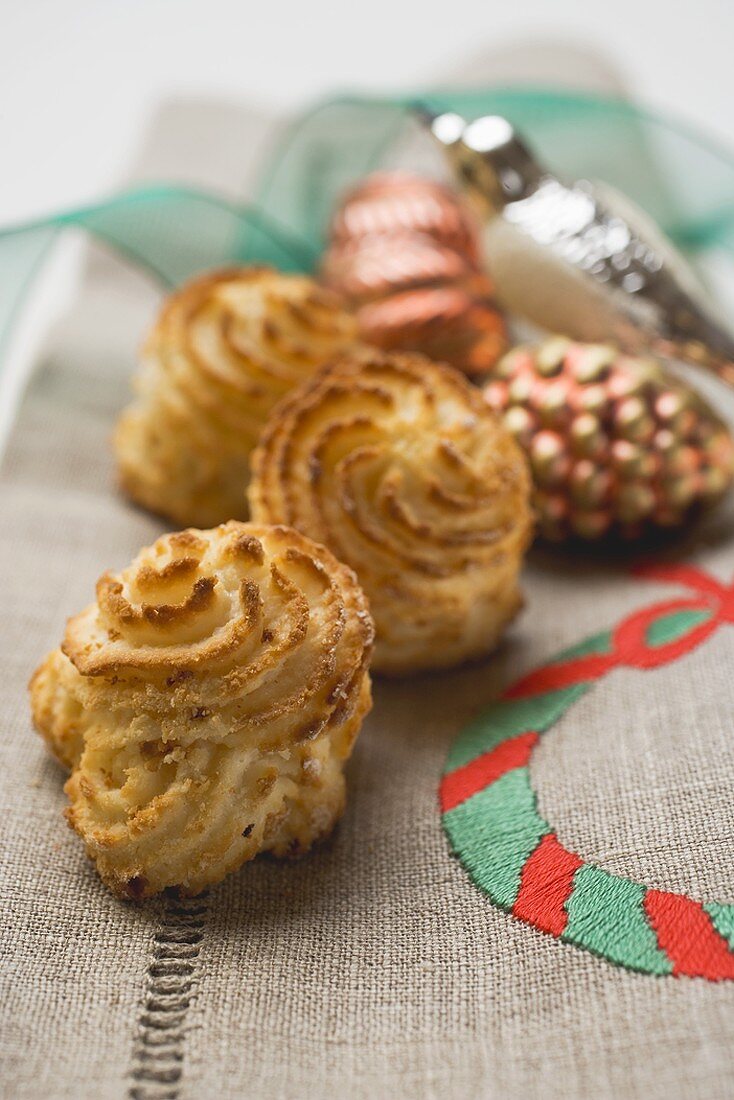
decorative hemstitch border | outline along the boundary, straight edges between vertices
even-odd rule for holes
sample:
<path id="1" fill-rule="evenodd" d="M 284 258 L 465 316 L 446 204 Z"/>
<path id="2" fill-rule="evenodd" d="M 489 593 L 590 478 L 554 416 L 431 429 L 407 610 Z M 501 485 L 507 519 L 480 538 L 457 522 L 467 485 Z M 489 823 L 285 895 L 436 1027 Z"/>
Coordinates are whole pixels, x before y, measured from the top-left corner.
<path id="1" fill-rule="evenodd" d="M 192 899 L 166 898 L 163 917 L 153 937 L 153 946 L 147 973 L 144 997 L 134 1044 L 130 1074 L 133 1082 L 128 1091 L 129 1100 L 178 1100 L 183 1077 L 187 1014 L 195 997 L 200 954 L 208 910 L 208 896 L 202 895 Z"/>

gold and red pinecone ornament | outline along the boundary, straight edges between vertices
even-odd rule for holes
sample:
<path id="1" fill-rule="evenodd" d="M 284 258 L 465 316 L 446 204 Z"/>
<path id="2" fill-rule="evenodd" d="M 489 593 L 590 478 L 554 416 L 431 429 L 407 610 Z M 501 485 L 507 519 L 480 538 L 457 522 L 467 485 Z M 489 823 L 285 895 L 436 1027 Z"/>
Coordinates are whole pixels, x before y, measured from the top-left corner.
<path id="1" fill-rule="evenodd" d="M 489 372 L 508 345 L 505 321 L 495 301 L 493 285 L 481 268 L 478 227 L 470 211 L 452 190 L 428 179 L 398 171 L 373 173 L 346 195 L 331 221 L 329 246 L 322 263 L 322 279 L 356 310 L 363 340 L 384 349 L 420 351 L 434 359 L 448 362 L 471 376 Z"/>
<path id="2" fill-rule="evenodd" d="M 610 346 L 577 343 L 555 336 L 534 347 L 515 347 L 496 366 L 483 394 L 527 453 L 534 480 L 534 503 L 540 535 L 556 542 L 574 537 L 591 540 L 616 535 L 632 539 L 654 528 L 669 528 L 682 524 L 695 507 L 715 502 L 731 484 L 734 468 L 734 443 L 726 426 L 691 388 L 665 371 L 655 360 L 627 356 Z"/>

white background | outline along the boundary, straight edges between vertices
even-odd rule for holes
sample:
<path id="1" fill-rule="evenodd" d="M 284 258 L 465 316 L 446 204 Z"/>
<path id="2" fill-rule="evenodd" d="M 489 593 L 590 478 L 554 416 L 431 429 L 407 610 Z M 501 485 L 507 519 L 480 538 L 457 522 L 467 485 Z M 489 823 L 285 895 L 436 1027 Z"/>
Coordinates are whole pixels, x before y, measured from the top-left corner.
<path id="1" fill-rule="evenodd" d="M 620 92 L 683 117 L 734 148 L 734 0 L 506 0 L 502 4 L 488 0 L 290 0 L 0 0 L 0 150 L 0 224 L 53 210 L 111 191 L 128 173 L 144 132 L 162 103 L 212 97 L 253 105 L 266 111 L 292 109 L 333 90 L 407 88 L 454 78 L 484 83 L 537 80 Z"/>

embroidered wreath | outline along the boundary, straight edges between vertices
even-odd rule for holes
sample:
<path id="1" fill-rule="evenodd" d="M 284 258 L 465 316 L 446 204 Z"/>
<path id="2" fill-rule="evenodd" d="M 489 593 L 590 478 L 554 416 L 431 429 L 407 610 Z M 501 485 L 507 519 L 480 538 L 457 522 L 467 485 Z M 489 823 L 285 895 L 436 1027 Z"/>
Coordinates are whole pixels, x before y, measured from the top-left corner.
<path id="1" fill-rule="evenodd" d="M 693 650 L 725 623 L 734 623 L 734 585 L 725 586 L 702 571 L 688 566 L 648 566 L 636 572 L 646 578 L 684 585 L 692 595 L 660 602 L 631 614 L 611 630 L 589 638 L 512 685 L 502 697 L 461 733 L 450 751 L 440 790 L 443 824 L 456 854 L 476 885 L 498 906 L 546 933 L 586 949 L 618 965 L 648 974 L 699 977 L 711 980 L 734 979 L 734 904 L 701 903 L 681 894 L 652 889 L 587 862 L 560 842 L 552 826 L 540 814 L 529 771 L 530 757 L 541 736 L 602 677 L 619 666 L 647 671 L 672 662 Z"/>

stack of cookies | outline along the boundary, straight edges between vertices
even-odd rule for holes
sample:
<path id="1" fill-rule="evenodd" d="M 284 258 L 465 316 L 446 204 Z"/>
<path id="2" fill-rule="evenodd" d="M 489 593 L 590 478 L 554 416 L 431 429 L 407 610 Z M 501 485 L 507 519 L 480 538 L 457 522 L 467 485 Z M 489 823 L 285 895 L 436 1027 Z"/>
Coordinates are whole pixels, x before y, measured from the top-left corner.
<path id="1" fill-rule="evenodd" d="M 132 500 L 186 529 L 158 539 L 121 572 L 102 575 L 92 604 L 69 622 L 62 645 L 45 659 L 30 683 L 34 722 L 53 753 L 69 771 L 67 816 L 109 887 L 120 896 L 142 898 L 171 887 L 194 895 L 264 850 L 282 856 L 302 852 L 331 830 L 345 803 L 343 769 L 370 703 L 369 669 L 375 633 L 374 670 L 395 675 L 447 667 L 489 654 L 521 604 L 518 576 L 531 531 L 530 478 L 521 449 L 476 388 L 458 370 L 414 352 L 385 352 L 364 345 L 354 314 L 313 280 L 259 268 L 212 272 L 179 289 L 165 304 L 144 349 L 134 403 L 122 414 L 114 437 L 121 486 Z"/>

